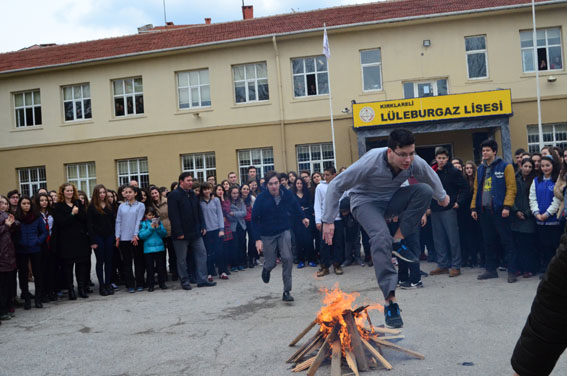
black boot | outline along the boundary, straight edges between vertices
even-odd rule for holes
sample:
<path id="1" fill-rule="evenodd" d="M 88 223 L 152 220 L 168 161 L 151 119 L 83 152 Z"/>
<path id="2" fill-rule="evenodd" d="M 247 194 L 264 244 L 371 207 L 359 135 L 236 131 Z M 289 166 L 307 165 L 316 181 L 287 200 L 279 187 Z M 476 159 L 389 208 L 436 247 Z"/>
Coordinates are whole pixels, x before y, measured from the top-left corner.
<path id="1" fill-rule="evenodd" d="M 88 298 L 88 296 L 85 288 L 83 287 L 79 287 L 78 289 L 78 293 L 79 297 L 84 298 Z"/>
<path id="2" fill-rule="evenodd" d="M 108 291 L 105 286 L 101 285 L 99 288 L 99 294 L 102 296 L 107 296 L 109 295 Z"/>
<path id="3" fill-rule="evenodd" d="M 43 308 L 43 305 L 41 300 L 43 299 L 39 298 L 36 297 L 35 300 L 35 307 L 38 308 Z"/>
<path id="4" fill-rule="evenodd" d="M 111 285 L 106 285 L 105 287 L 108 294 L 108 295 L 112 295 L 114 294 L 114 290 Z"/>
<path id="5" fill-rule="evenodd" d="M 26 310 L 30 310 L 31 308 L 31 294 L 29 293 L 23 293 L 24 303 L 24 309 Z"/>
<path id="6" fill-rule="evenodd" d="M 69 300 L 76 300 L 77 298 L 74 288 L 69 288 Z"/>

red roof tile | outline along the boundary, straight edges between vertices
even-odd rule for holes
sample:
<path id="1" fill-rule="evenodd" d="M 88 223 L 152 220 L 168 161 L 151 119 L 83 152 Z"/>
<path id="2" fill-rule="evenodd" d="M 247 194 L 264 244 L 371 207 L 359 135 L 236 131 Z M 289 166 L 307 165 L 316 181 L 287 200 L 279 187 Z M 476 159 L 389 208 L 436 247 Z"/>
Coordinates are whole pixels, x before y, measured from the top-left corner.
<path id="1" fill-rule="evenodd" d="M 501 7 L 520 5 L 530 6 L 530 0 L 399 0 L 330 8 L 305 12 L 294 13 L 230 22 L 175 29 L 164 32 L 147 33 L 33 49 L 0 54 L 0 73 L 90 61 L 140 53 L 149 53 L 161 50 L 188 47 L 203 44 L 224 42 L 244 38 L 267 36 L 322 28 L 324 22 L 329 27 L 365 23 L 394 21 L 401 18 L 423 17 L 478 10 L 488 10 Z M 567 3 L 567 0 L 535 0 L 539 3 Z"/>

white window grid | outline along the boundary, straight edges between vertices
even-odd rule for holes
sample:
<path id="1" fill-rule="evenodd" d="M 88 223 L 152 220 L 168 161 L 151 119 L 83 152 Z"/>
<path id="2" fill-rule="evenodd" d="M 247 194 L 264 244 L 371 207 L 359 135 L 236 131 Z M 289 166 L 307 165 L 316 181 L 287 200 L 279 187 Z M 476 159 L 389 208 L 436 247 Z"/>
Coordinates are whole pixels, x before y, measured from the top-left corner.
<path id="1" fill-rule="evenodd" d="M 273 148 L 260 148 L 258 149 L 253 149 L 239 150 L 238 153 L 239 170 L 241 183 L 246 183 L 248 180 L 248 167 L 252 166 L 256 167 L 259 178 L 264 177 L 268 171 L 274 170 L 274 161 Z"/>
<path id="2" fill-rule="evenodd" d="M 133 158 L 135 159 L 117 160 L 118 182 L 119 187 L 120 185 L 128 184 L 131 180 L 135 180 L 139 183 L 140 187 L 146 188 L 149 187 L 149 179 L 148 162 L 147 158 Z"/>
<path id="3" fill-rule="evenodd" d="M 562 51 L 561 32 L 561 28 L 550 28 L 546 29 L 536 29 L 537 47 L 537 63 L 540 71 L 555 71 L 563 69 L 563 60 Z M 523 73 L 530 73 L 535 72 L 533 52 L 534 54 L 533 31 L 520 31 Z M 541 65 L 542 58 L 545 58 L 545 66 Z"/>
<path id="4" fill-rule="evenodd" d="M 208 177 L 214 176 L 216 181 L 216 158 L 214 152 L 208 152 L 204 153 L 198 153 L 181 155 L 182 172 L 191 172 L 194 179 L 200 182 L 206 182 Z"/>
<path id="5" fill-rule="evenodd" d="M 67 181 L 73 184 L 80 190 L 84 191 L 88 195 L 89 199 L 94 188 L 96 184 L 96 167 L 95 162 L 87 162 L 85 163 L 75 163 L 66 165 Z"/>
<path id="6" fill-rule="evenodd" d="M 73 121 L 83 120 L 92 118 L 91 100 L 90 91 L 90 83 L 62 87 L 63 93 L 64 116 L 66 122 Z"/>
<path id="7" fill-rule="evenodd" d="M 404 94 L 404 99 L 413 98 L 426 97 L 442 95 L 448 95 L 448 84 L 447 79 L 441 79 L 437 80 L 422 81 L 412 82 L 403 82 Z"/>
<path id="8" fill-rule="evenodd" d="M 27 91 L 18 93 L 14 93 L 14 105 L 16 125 L 17 128 L 36 126 L 42 124 L 41 103 L 40 90 L 34 90 L 32 91 Z"/>
<path id="9" fill-rule="evenodd" d="M 325 168 L 334 167 L 334 155 L 332 143 L 323 143 L 321 144 L 317 144 L 297 145 L 296 149 L 298 165 L 298 171 L 308 170 L 311 173 L 324 171 Z"/>
<path id="10" fill-rule="evenodd" d="M 363 90 L 365 92 L 382 90 L 382 74 L 381 67 L 382 69 L 381 56 L 381 48 L 365 50 L 360 51 L 361 67 Z"/>
<path id="11" fill-rule="evenodd" d="M 256 63 L 236 65 L 232 67 L 234 83 L 235 103 L 257 102 L 269 100 L 269 91 L 267 75 L 267 66 L 266 62 L 259 62 L 261 63 Z"/>
<path id="12" fill-rule="evenodd" d="M 543 142 L 544 146 L 556 146 L 563 149 L 567 148 L 567 123 L 558 123 L 554 124 L 546 124 L 542 125 L 543 137 Z M 527 125 L 528 143 L 528 151 L 531 153 L 540 151 L 539 142 L 539 131 L 537 125 Z"/>
<path id="13" fill-rule="evenodd" d="M 329 92 L 329 82 L 327 60 L 324 55 L 313 57 L 308 57 L 292 59 L 293 84 L 294 90 L 294 97 L 302 97 L 320 95 L 327 95 Z"/>
<path id="14" fill-rule="evenodd" d="M 179 109 L 184 109 L 206 107 L 211 107 L 209 69 L 202 69 L 200 70 L 196 70 L 180 72 L 177 73 L 178 91 L 178 105 Z"/>
<path id="15" fill-rule="evenodd" d="M 142 114 L 144 113 L 143 90 L 143 84 L 141 76 L 134 78 L 127 78 L 114 80 L 112 81 L 114 102 L 114 113 L 115 117 L 129 116 Z"/>
<path id="16" fill-rule="evenodd" d="M 22 194 L 30 197 L 34 195 L 38 190 L 42 188 L 47 189 L 46 174 L 45 166 L 40 166 L 36 167 L 22 168 L 17 169 L 18 176 L 19 180 L 19 187 Z"/>
<path id="17" fill-rule="evenodd" d="M 467 76 L 469 80 L 483 79 L 489 77 L 488 70 L 487 52 L 486 41 L 486 36 L 484 35 L 465 37 L 465 41 Z M 478 57 L 482 65 L 478 68 L 480 68 L 480 72 L 471 72 L 471 65 L 478 64 L 479 62 Z"/>

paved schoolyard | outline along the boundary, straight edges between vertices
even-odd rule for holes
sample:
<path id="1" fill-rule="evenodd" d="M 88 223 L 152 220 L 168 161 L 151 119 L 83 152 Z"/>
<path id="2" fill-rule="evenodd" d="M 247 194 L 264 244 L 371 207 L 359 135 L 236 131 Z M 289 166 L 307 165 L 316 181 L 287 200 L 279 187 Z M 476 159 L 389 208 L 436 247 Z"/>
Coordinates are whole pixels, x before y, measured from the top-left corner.
<path id="1" fill-rule="evenodd" d="M 0 375 L 291 375 L 291 370 L 285 361 L 295 350 L 287 345 L 314 317 L 321 304 L 320 287 L 330 287 L 338 281 L 343 291 L 360 293 L 359 303 L 378 302 L 380 297 L 373 270 L 367 267 L 353 266 L 346 268 L 343 276 L 329 275 L 320 280 L 315 277 L 316 268 L 293 269 L 295 303 L 287 304 L 281 301 L 281 266 L 273 271 L 271 284 L 265 285 L 260 278 L 260 268 L 234 273 L 229 281 L 220 281 L 216 287 L 185 291 L 170 281 L 171 290 L 128 294 L 123 291 L 107 298 L 93 293 L 90 298 L 46 304 L 45 309 L 17 310 L 17 316 L 0 327 Z M 395 368 L 388 375 L 512 375 L 509 359 L 526 317 L 539 280 L 535 277 L 512 285 L 506 283 L 504 272 L 499 280 L 477 281 L 478 269 L 465 268 L 463 276 L 456 278 L 441 276 L 424 278 L 425 288 L 411 291 L 397 290 L 406 326 L 402 333 L 407 337 L 398 344 L 423 353 L 426 360 L 411 359 L 402 354 L 385 350 L 385 354 Z M 564 354 L 553 375 L 567 375 L 567 362 Z M 375 324 L 383 323 L 383 317 L 376 311 L 372 317 Z M 321 367 L 318 374 L 330 374 L 329 365 Z M 383 370 L 365 373 L 370 376 L 388 372 Z M 428 272 L 435 265 L 424 263 L 423 268 Z M 473 362 L 473 366 L 463 366 L 463 362 Z"/>

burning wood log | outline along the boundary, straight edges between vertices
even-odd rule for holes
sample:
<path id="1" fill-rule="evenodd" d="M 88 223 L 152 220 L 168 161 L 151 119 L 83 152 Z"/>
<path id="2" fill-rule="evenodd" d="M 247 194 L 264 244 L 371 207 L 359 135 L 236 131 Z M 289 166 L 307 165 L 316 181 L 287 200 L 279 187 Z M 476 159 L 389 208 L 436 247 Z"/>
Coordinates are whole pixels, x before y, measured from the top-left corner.
<path id="1" fill-rule="evenodd" d="M 324 360 L 327 356 L 330 347 L 329 343 L 333 343 L 336 338 L 339 330 L 339 326 L 335 326 L 330 334 L 328 335 L 320 349 L 313 363 L 308 371 L 308 376 L 313 376 Z"/>
<path id="2" fill-rule="evenodd" d="M 302 359 L 303 357 L 309 353 L 314 350 L 314 349 L 323 338 L 325 333 L 319 332 L 314 336 L 302 346 L 300 348 L 288 361 L 288 363 L 294 362 L 296 363 Z"/>
<path id="3" fill-rule="evenodd" d="M 354 354 L 350 351 L 349 350 L 345 350 L 345 358 L 349 367 L 353 372 L 356 376 L 359 376 L 358 368 Z"/>
<path id="4" fill-rule="evenodd" d="M 341 344 L 339 339 L 335 339 L 332 344 L 332 348 L 331 369 L 331 376 L 341 376 L 341 356 L 342 358 Z"/>
<path id="5" fill-rule="evenodd" d="M 312 365 L 315 360 L 316 356 L 314 356 L 303 362 L 298 364 L 292 371 L 293 372 L 299 372 L 303 371 L 307 369 Z"/>
<path id="6" fill-rule="evenodd" d="M 419 359 L 424 359 L 424 355 L 423 355 L 419 353 L 405 348 L 400 346 L 381 339 L 372 339 L 375 343 L 381 346 L 387 347 L 402 352 Z"/>
<path id="7" fill-rule="evenodd" d="M 362 342 L 376 360 L 382 364 L 386 369 L 390 370 L 393 368 L 391 364 L 373 347 L 365 340 L 362 337 L 361 340 Z"/>
<path id="8" fill-rule="evenodd" d="M 298 342 L 318 323 L 316 322 L 318 321 L 314 320 L 289 344 L 290 347 L 294 346 Z"/>
<path id="9" fill-rule="evenodd" d="M 357 362 L 358 368 L 361 371 L 367 371 L 368 367 L 367 360 L 364 352 L 364 348 L 362 347 L 361 338 L 357 328 L 354 320 L 352 311 L 347 311 L 343 316 L 345 323 L 346 321 L 347 330 L 350 336 L 350 344 L 352 348 Z"/>

